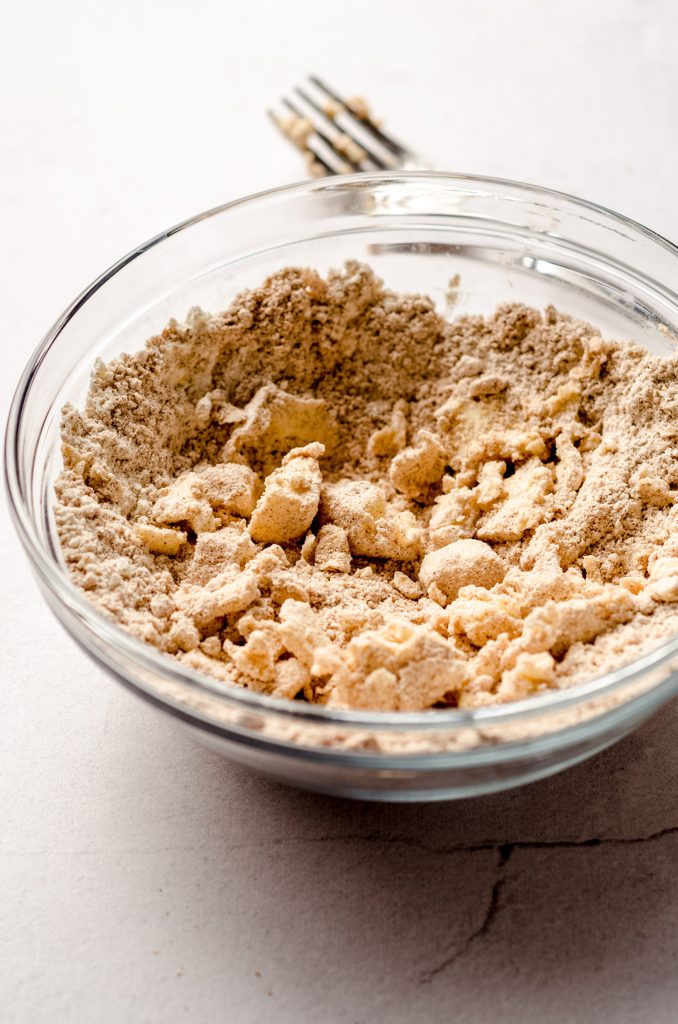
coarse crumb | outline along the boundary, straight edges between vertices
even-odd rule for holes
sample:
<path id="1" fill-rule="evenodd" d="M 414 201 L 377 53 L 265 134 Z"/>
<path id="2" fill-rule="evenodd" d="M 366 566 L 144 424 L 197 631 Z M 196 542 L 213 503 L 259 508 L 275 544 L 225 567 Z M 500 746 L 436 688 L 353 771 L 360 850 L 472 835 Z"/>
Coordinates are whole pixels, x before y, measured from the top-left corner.
<path id="1" fill-rule="evenodd" d="M 173 321 L 140 352 L 95 366 L 84 411 L 65 407 L 62 426 L 63 469 L 57 484 L 56 521 L 67 567 L 90 600 L 127 630 L 168 655 L 226 684 L 333 707 L 411 711 L 439 707 L 492 705 L 574 685 L 623 664 L 678 631 L 678 355 L 659 359 L 633 344 L 605 341 L 592 326 L 548 308 L 543 313 L 517 304 L 500 306 L 494 315 L 446 321 L 426 296 L 392 294 L 366 266 L 350 263 L 325 278 L 305 268 L 280 271 L 216 316 L 192 309 L 185 325 Z"/>

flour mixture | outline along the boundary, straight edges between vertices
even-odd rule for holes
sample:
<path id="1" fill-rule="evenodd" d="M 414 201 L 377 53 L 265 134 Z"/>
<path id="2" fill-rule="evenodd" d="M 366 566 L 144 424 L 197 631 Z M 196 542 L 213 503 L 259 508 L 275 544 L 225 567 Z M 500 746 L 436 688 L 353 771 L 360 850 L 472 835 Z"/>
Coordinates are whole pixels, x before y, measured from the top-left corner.
<path id="1" fill-rule="evenodd" d="M 172 322 L 140 352 L 95 367 L 84 411 L 65 408 L 62 429 L 64 468 L 57 485 L 56 520 L 66 563 L 75 581 L 101 610 L 134 635 L 202 674 L 254 691 L 341 708 L 404 710 L 503 703 L 583 682 L 635 658 L 678 630 L 678 358 L 656 358 L 635 345 L 604 340 L 594 328 L 549 308 L 541 312 L 518 305 L 502 305 L 493 316 L 443 320 L 427 296 L 392 294 L 366 266 L 353 263 L 325 278 L 308 269 L 284 269 L 216 316 L 192 310 L 185 325 Z"/>

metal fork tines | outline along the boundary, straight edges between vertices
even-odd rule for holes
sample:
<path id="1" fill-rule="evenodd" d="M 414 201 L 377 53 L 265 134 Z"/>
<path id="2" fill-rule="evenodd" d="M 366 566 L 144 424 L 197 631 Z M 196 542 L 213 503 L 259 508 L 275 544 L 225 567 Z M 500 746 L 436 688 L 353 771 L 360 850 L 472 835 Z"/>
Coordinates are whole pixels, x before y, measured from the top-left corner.
<path id="1" fill-rule="evenodd" d="M 284 114 L 271 109 L 268 114 L 284 135 L 306 155 L 310 172 L 315 175 L 352 173 L 358 171 L 413 169 L 424 166 L 411 151 L 381 129 L 362 99 L 345 99 L 316 76 L 309 76 L 308 83 L 293 90 L 294 98 L 284 97 L 281 102 Z"/>

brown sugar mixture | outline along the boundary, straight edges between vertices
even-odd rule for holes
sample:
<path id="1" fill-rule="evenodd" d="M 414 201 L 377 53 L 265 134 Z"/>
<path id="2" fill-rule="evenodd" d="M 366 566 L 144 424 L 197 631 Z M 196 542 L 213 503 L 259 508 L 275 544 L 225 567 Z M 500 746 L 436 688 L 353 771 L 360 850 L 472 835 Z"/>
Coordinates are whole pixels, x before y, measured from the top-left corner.
<path id="1" fill-rule="evenodd" d="M 172 322 L 140 352 L 95 366 L 84 411 L 65 408 L 62 429 L 64 468 L 57 485 L 56 521 L 66 564 L 76 582 L 97 606 L 131 633 L 200 673 L 259 692 L 343 708 L 404 710 L 496 704 L 583 682 L 635 658 L 678 630 L 678 357 L 657 358 L 633 344 L 605 341 L 593 327 L 557 312 L 504 304 L 489 318 L 465 316 L 447 323 L 425 296 L 393 294 L 365 266 L 353 263 L 325 278 L 307 269 L 283 269 L 218 316 L 192 310 L 185 325 Z"/>

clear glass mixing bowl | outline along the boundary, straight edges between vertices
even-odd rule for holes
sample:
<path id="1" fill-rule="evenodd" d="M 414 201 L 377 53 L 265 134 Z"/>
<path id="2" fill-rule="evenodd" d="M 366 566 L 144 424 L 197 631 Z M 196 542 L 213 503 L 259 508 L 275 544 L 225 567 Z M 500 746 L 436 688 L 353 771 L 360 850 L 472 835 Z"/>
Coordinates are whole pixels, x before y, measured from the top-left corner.
<path id="1" fill-rule="evenodd" d="M 541 307 L 549 303 L 595 324 L 608 337 L 635 340 L 660 355 L 671 354 L 678 339 L 678 249 L 646 229 L 614 213 L 566 195 L 511 182 L 449 173 L 354 175 L 281 188 L 231 203 L 193 218 L 142 245 L 101 276 L 73 302 L 40 343 L 20 381 L 10 414 L 6 438 L 6 475 L 15 522 L 45 598 L 64 627 L 98 664 L 205 744 L 242 763 L 287 782 L 327 792 L 385 800 L 427 800 L 461 797 L 513 786 L 544 776 L 592 755 L 636 727 L 678 690 L 678 637 L 622 669 L 581 686 L 501 707 L 402 714 L 342 712 L 264 697 L 209 680 L 129 636 L 101 614 L 71 582 L 61 562 L 52 514 L 53 482 L 59 470 L 59 412 L 65 401 L 82 404 L 94 360 L 141 348 L 145 339 L 196 304 L 213 311 L 224 308 L 243 287 L 256 286 L 271 272 L 288 265 L 309 265 L 323 271 L 352 257 L 368 262 L 393 290 L 425 292 L 444 308 L 451 277 L 461 275 L 454 313 L 490 313 L 501 301 L 514 300 Z"/>

